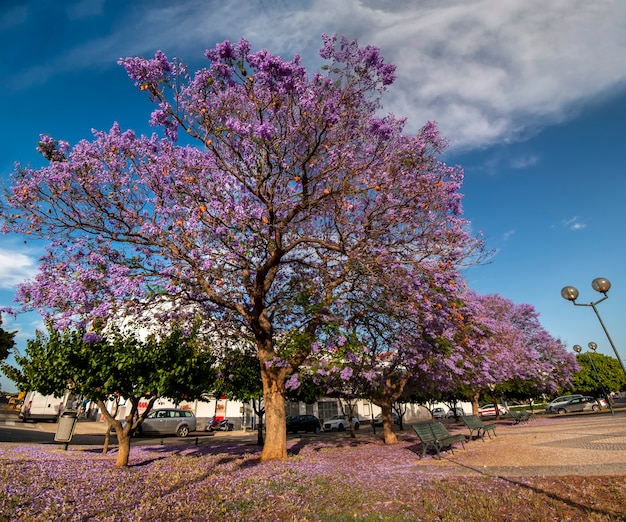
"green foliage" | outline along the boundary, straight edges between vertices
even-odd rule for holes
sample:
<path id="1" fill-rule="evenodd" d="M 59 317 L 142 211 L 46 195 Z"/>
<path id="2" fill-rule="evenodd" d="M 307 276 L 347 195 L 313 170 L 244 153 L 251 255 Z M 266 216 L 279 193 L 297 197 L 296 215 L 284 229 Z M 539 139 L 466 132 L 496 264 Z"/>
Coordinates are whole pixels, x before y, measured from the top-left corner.
<path id="1" fill-rule="evenodd" d="M 603 354 L 586 352 L 577 355 L 577 360 L 581 369 L 575 373 L 572 385 L 572 389 L 577 392 L 596 396 L 601 396 L 604 390 L 608 392 L 626 390 L 626 377 L 617 359 Z"/>
<path id="2" fill-rule="evenodd" d="M 261 398 L 263 395 L 263 387 L 261 378 L 260 363 L 255 349 L 251 345 L 249 348 L 245 347 L 225 351 L 217 368 L 217 375 L 214 387 L 215 394 L 219 396 L 224 395 L 231 399 L 235 400 L 244 401 Z"/>
<path id="3" fill-rule="evenodd" d="M 214 389 L 216 395 L 224 395 L 233 400 L 244 401 L 263 398 L 263 388 L 259 360 L 256 351 L 251 347 L 236 349 L 225 352 L 221 361 L 218 366 L 217 376 Z M 316 401 L 321 396 L 321 389 L 312 380 L 301 375 L 299 380 L 300 386 L 294 390 L 286 390 L 286 399 L 300 401 L 310 404 Z M 294 336 L 294 340 L 302 340 L 306 336 Z"/>
<path id="4" fill-rule="evenodd" d="M 15 344 L 14 337 L 17 332 L 7 332 L 1 327 L 2 323 L 2 317 L 0 314 L 0 362 L 7 358 L 11 350 L 14 348 Z"/>
<path id="5" fill-rule="evenodd" d="M 132 335 L 125 335 L 118 331 L 113 331 L 104 338 L 90 342 L 85 341 L 85 330 L 56 330 L 49 323 L 47 334 L 39 332 L 34 340 L 29 340 L 25 355 L 16 357 L 16 361 L 20 368 L 13 368 L 13 373 L 20 388 L 27 390 L 36 390 L 45 394 L 61 394 L 68 388 L 92 400 L 104 400 L 112 394 L 118 394 L 127 398 L 151 395 L 168 397 L 177 400 L 197 398 L 211 387 L 214 379 L 213 366 L 214 358 L 206 348 L 200 335 L 195 331 L 186 336 L 179 328 L 174 328 L 170 334 L 158 338 L 153 335 L 143 342 Z"/>

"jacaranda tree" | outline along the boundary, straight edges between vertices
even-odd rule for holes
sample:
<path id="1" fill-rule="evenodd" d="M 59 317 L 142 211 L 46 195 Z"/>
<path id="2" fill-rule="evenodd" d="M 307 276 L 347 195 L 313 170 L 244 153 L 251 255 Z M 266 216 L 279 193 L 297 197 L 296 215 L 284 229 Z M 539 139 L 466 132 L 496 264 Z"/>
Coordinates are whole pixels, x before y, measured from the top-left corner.
<path id="1" fill-rule="evenodd" d="M 308 75 L 298 55 L 288 62 L 264 50 L 253 52 L 248 41 L 224 42 L 206 52 L 208 66 L 191 75 L 185 66 L 157 52 L 154 59 L 127 58 L 120 61 L 138 88 L 157 104 L 150 123 L 163 128 L 163 136 L 140 137 L 115 125 L 109 132 L 96 132 L 93 141 L 82 141 L 73 147 L 43 135 L 39 149 L 50 162 L 43 169 L 18 168 L 2 208 L 5 230 L 49 239 L 50 243 L 36 278 L 20 287 L 19 298 L 29 307 L 53 313 L 58 320 L 103 318 L 135 300 L 140 306 L 155 292 L 202 305 L 208 320 L 237 328 L 243 326 L 254 339 L 261 368 L 267 424 L 262 460 L 286 458 L 285 383 L 309 355 L 321 325 L 341 320 L 343 304 L 357 297 L 351 289 L 364 277 L 373 287 L 391 286 L 420 288 L 413 302 L 423 316 L 438 313 L 436 296 L 442 283 L 479 244 L 467 233 L 459 191 L 463 172 L 436 159 L 446 145 L 433 123 L 427 123 L 416 136 L 403 134 L 404 120 L 379 113 L 381 93 L 395 80 L 395 67 L 385 63 L 377 48 L 324 36 L 321 57 L 329 62 L 318 73 Z M 299 332 L 299 343 L 277 343 L 286 332 Z"/>
<path id="2" fill-rule="evenodd" d="M 365 278 L 353 284 L 352 291 L 360 298 L 344 305 L 343 309 L 345 316 L 341 329 L 342 335 L 336 335 L 324 350 L 319 350 L 311 357 L 317 359 L 315 375 L 328 390 L 328 394 L 341 396 L 346 399 L 367 398 L 382 409 L 384 441 L 390 445 L 398 441 L 393 429 L 392 410 L 395 404 L 407 395 L 421 393 L 423 397 L 430 391 L 449 385 L 448 373 L 460 374 L 477 358 L 482 346 L 473 335 L 468 335 L 474 328 L 471 322 L 473 314 L 472 303 L 464 303 L 459 297 L 464 287 L 463 279 L 442 268 L 442 279 L 423 280 L 416 274 L 409 278 L 400 270 L 388 269 L 382 278 L 386 281 L 386 285 L 377 285 Z"/>
<path id="3" fill-rule="evenodd" d="M 517 389 L 523 388 L 541 393 L 555 392 L 559 387 L 569 385 L 578 366 L 574 354 L 568 352 L 563 342 L 551 336 L 540 323 L 538 314 L 531 304 L 517 304 L 499 295 L 475 295 L 483 310 L 479 319 L 487 334 L 485 338 L 488 347 L 477 367 L 480 371 L 473 373 L 474 393 L 473 408 L 477 411 L 479 394 L 491 388 L 491 395 L 501 395 L 506 392 L 513 393 Z"/>

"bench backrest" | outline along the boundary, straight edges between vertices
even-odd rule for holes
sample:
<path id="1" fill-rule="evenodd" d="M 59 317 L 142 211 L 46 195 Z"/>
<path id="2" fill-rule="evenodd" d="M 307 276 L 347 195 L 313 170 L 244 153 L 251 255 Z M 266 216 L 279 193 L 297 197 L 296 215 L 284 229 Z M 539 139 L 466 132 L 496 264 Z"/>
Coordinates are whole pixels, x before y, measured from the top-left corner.
<path id="1" fill-rule="evenodd" d="M 424 442 L 434 441 L 435 437 L 431 429 L 430 430 L 431 423 L 426 424 L 419 424 L 413 425 L 414 430 L 421 441 Z"/>
<path id="2" fill-rule="evenodd" d="M 451 436 L 450 435 L 450 434 L 443 424 L 440 422 L 435 422 L 430 425 L 430 427 L 435 438 L 440 439 L 438 438 L 443 438 Z"/>
<path id="3" fill-rule="evenodd" d="M 463 422 L 469 427 L 472 428 L 478 428 L 483 427 L 483 423 L 478 416 L 474 415 L 468 415 L 470 416 L 466 416 L 462 417 Z"/>

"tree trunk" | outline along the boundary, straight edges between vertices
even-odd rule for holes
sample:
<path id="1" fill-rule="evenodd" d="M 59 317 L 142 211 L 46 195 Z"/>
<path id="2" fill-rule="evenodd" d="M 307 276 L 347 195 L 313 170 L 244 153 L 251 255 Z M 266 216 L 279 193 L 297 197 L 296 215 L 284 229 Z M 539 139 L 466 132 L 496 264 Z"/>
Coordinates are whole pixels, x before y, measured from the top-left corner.
<path id="1" fill-rule="evenodd" d="M 108 453 L 109 443 L 110 443 L 111 425 L 109 424 L 105 433 L 105 436 L 102 453 L 105 455 Z"/>
<path id="2" fill-rule="evenodd" d="M 285 379 L 280 377 L 282 372 L 267 370 L 263 371 L 264 398 L 266 422 L 266 435 L 261 456 L 261 461 L 287 459 L 286 436 L 286 421 L 284 391 L 284 385 Z"/>
<path id="3" fill-rule="evenodd" d="M 132 436 L 130 431 L 130 427 L 127 425 L 124 430 L 118 431 L 116 426 L 116 428 L 118 443 L 118 452 L 117 459 L 115 463 L 115 467 L 124 467 L 128 466 L 131 444 L 131 440 Z M 120 427 L 121 429 L 121 422 Z"/>
<path id="4" fill-rule="evenodd" d="M 265 339 L 257 341 L 263 386 L 266 433 L 263 449 L 261 453 L 261 461 L 278 460 L 287 459 L 285 396 L 285 385 L 286 379 L 292 368 L 275 364 L 275 354 L 271 337 L 267 335 Z"/>
<path id="5" fill-rule="evenodd" d="M 474 415 L 478 415 L 479 404 L 480 392 L 478 391 L 473 394 L 473 395 L 471 399 L 472 410 L 472 414 Z"/>
<path id="6" fill-rule="evenodd" d="M 259 416 L 259 420 L 257 430 L 257 445 L 262 447 L 263 445 L 264 447 L 264 440 L 263 429 L 264 425 L 263 416 Z"/>
<path id="7" fill-rule="evenodd" d="M 122 427 L 122 422 L 118 420 L 109 412 L 102 401 L 96 401 L 109 425 L 107 432 L 108 434 L 113 426 L 114 426 L 118 443 L 118 453 L 115 467 L 124 467 L 128 465 L 130 452 L 133 424 L 132 420 L 135 410 L 136 412 L 136 406 L 132 409 L 130 414 L 126 418 L 126 423 L 124 427 Z M 105 446 L 108 451 L 108 440 L 105 439 L 106 442 Z M 136 399 L 133 404 L 136 404 Z"/>
<path id="8" fill-rule="evenodd" d="M 381 412 L 383 423 L 383 436 L 385 444 L 396 444 L 398 441 L 396 434 L 393 431 L 392 403 L 384 403 L 380 404 L 381 408 Z"/>
<path id="9" fill-rule="evenodd" d="M 494 406 L 495 416 L 495 420 L 498 420 L 500 416 L 499 407 L 498 408 L 499 400 L 499 396 L 498 396 L 494 393 L 493 395 L 492 393 L 492 398 Z"/>
<path id="10" fill-rule="evenodd" d="M 265 408 L 261 408 L 261 403 L 262 399 L 259 400 L 259 406 L 257 407 L 256 399 L 252 399 L 253 409 L 258 418 L 257 429 L 257 445 L 262 447 L 264 444 L 264 437 L 263 433 Z"/>

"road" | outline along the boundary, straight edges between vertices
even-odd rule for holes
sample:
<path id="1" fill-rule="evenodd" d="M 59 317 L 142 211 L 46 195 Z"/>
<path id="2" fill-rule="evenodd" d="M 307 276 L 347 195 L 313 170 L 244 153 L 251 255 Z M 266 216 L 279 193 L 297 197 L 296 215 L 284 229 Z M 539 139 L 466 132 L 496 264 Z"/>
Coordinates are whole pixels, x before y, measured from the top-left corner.
<path id="1" fill-rule="evenodd" d="M 53 422 L 46 421 L 38 422 L 21 422 L 16 413 L 0 411 L 0 443 L 62 444 L 54 440 L 58 424 Z M 104 445 L 106 427 L 102 424 L 91 421 L 79 421 L 71 441 L 71 445 Z M 186 443 L 197 438 L 199 443 L 204 442 L 215 435 L 211 433 L 197 432 L 184 439 L 180 439 L 176 437 L 154 437 L 144 436 L 133 439 L 133 445 L 150 445 L 159 444 L 164 440 L 167 444 Z M 117 445 L 117 440 L 114 431 L 111 435 L 111 444 Z"/>

